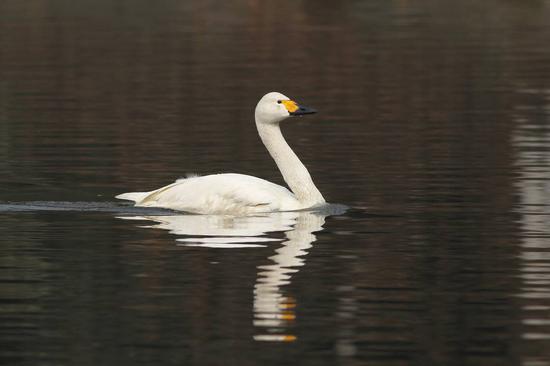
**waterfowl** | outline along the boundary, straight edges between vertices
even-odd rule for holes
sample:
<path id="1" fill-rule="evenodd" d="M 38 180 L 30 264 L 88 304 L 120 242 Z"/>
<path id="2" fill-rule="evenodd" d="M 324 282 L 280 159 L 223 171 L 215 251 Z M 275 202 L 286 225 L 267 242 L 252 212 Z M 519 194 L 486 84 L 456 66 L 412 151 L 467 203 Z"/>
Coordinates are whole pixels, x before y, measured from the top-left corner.
<path id="1" fill-rule="evenodd" d="M 167 186 L 148 192 L 134 192 L 120 194 L 115 198 L 134 201 L 136 206 L 147 207 L 158 207 L 199 214 L 220 214 L 243 215 L 254 213 L 301 210 L 325 205 L 325 200 L 315 185 L 307 169 L 290 147 L 282 135 L 280 123 L 287 118 L 315 113 L 314 109 L 302 106 L 279 92 L 270 92 L 262 97 L 255 108 L 255 121 L 260 138 L 278 167 L 290 190 L 284 187 L 254 176 L 231 173 L 191 177 L 179 180 Z"/>

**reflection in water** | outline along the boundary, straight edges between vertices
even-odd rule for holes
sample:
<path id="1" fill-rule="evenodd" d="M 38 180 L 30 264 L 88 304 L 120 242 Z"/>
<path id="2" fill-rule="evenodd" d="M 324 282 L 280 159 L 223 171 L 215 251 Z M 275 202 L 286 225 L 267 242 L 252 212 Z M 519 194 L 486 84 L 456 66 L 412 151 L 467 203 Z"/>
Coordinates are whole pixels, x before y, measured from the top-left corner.
<path id="1" fill-rule="evenodd" d="M 292 297 L 285 295 L 281 287 L 290 284 L 292 275 L 298 271 L 298 267 L 304 266 L 305 261 L 302 257 L 308 254 L 307 250 L 312 247 L 311 243 L 317 239 L 312 233 L 321 230 L 326 216 L 317 213 L 303 212 L 289 212 L 295 221 L 294 229 L 286 232 L 287 239 L 280 248 L 276 249 L 276 254 L 270 257 L 272 264 L 259 266 L 258 278 L 254 293 L 254 310 L 255 316 L 254 325 L 266 330 L 265 334 L 256 335 L 254 339 L 264 341 L 293 341 L 297 338 L 291 334 L 281 334 L 280 330 L 290 327 L 295 319 L 296 300 Z"/>
<path id="2" fill-rule="evenodd" d="M 157 222 L 153 225 L 145 225 L 140 227 L 167 230 L 172 234 L 185 237 L 176 239 L 182 246 L 195 246 L 227 248 L 264 246 L 257 244 L 246 244 L 273 241 L 278 241 L 282 239 L 266 237 L 264 235 L 271 232 L 278 232 L 291 230 L 295 219 L 288 213 L 274 213 L 265 215 L 236 217 L 219 215 L 195 215 L 153 216 L 123 216 L 119 218 L 130 220 L 145 220 Z"/>
<path id="3" fill-rule="evenodd" d="M 260 243 L 284 240 L 281 245 L 269 259 L 272 263 L 258 266 L 257 280 L 254 289 L 254 325 L 262 330 L 253 338 L 258 341 L 280 341 L 287 342 L 296 340 L 296 336 L 288 331 L 295 321 L 297 301 L 294 297 L 286 295 L 282 287 L 290 284 L 292 276 L 305 264 L 304 257 L 316 239 L 314 232 L 322 230 L 325 219 L 328 215 L 342 214 L 345 210 L 344 206 L 332 205 L 320 211 L 281 212 L 254 216 L 236 217 L 212 215 L 139 216 L 125 216 L 120 218 L 130 220 L 143 220 L 154 221 L 155 225 L 147 225 L 141 227 L 168 230 L 173 234 L 185 237 L 176 239 L 181 246 L 198 246 L 210 248 L 240 248 L 266 246 Z M 265 236 L 267 233 L 285 232 L 286 240 Z"/>
<path id="4" fill-rule="evenodd" d="M 517 164 L 519 168 L 520 177 L 517 181 L 521 211 L 521 225 L 523 232 L 521 244 L 521 261 L 520 276 L 522 280 L 522 287 L 519 296 L 524 299 L 523 306 L 523 338 L 530 341 L 550 339 L 550 228 L 548 224 L 550 212 L 550 151 L 548 147 L 550 143 L 550 130 L 548 114 L 550 110 L 550 90 L 540 90 L 524 89 L 519 92 L 528 99 L 537 101 L 537 105 L 520 105 L 516 107 L 516 119 L 518 125 L 514 139 L 514 143 L 517 149 Z M 550 364 L 540 359 L 532 357 L 524 360 L 523 365 L 547 365 Z M 539 119 L 527 118 L 534 115 L 543 117 Z"/>
<path id="5" fill-rule="evenodd" d="M 359 310 L 359 305 L 357 300 L 353 295 L 357 289 L 355 285 L 344 285 L 346 286 L 341 286 L 337 289 L 339 293 L 338 298 L 338 310 L 336 314 L 339 318 L 347 320 L 338 330 L 338 339 L 336 345 L 336 350 L 338 355 L 348 357 L 353 356 L 357 354 L 357 346 L 355 343 L 357 336 L 355 330 L 356 325 L 354 321 Z"/>

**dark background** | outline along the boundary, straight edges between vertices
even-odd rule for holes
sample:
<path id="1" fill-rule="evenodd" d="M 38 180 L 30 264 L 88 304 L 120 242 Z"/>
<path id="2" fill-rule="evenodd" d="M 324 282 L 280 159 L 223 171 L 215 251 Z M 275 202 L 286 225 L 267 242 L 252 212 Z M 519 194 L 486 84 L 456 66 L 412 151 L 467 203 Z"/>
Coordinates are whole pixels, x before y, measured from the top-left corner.
<path id="1" fill-rule="evenodd" d="M 0 354 L 7 364 L 50 365 L 172 364 L 187 365 L 339 365 L 546 365 L 550 363 L 550 232 L 547 227 L 550 210 L 550 3 L 546 1 L 285 1 L 4 0 L 0 1 Z M 137 227 L 151 224 L 116 219 L 115 194 L 157 188 L 189 173 L 238 172 L 284 183 L 258 138 L 252 112 L 261 95 L 276 90 L 320 111 L 317 115 L 287 122 L 283 128 L 289 142 L 303 160 L 327 200 L 354 207 L 346 214 L 329 218 L 306 253 L 294 254 L 305 261 L 279 291 L 296 300 L 295 319 L 268 330 L 294 335 L 293 342 L 261 342 L 253 338 L 261 327 L 254 325 L 254 287 L 262 278 L 260 267 L 278 262 L 271 258 L 285 244 L 269 243 L 264 247 L 224 249 L 178 246 L 169 231 Z M 273 237 L 285 238 L 280 229 Z"/>

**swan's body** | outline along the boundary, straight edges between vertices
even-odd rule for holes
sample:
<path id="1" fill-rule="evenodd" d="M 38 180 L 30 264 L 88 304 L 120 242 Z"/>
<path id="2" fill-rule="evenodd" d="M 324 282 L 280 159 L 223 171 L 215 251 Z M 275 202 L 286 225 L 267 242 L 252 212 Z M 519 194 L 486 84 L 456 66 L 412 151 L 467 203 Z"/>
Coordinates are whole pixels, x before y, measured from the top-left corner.
<path id="1" fill-rule="evenodd" d="M 279 123 L 290 116 L 313 113 L 313 110 L 298 105 L 287 97 L 279 93 L 268 93 L 259 102 L 255 111 L 256 126 L 261 139 L 276 163 L 291 191 L 284 187 L 253 176 L 238 174 L 219 174 L 181 179 L 172 184 L 150 192 L 137 192 L 121 194 L 116 198 L 134 201 L 137 206 L 166 208 L 200 214 L 245 214 L 261 212 L 288 211 L 305 209 L 326 204 L 323 196 L 315 186 L 308 171 L 287 143 L 281 133 Z"/>

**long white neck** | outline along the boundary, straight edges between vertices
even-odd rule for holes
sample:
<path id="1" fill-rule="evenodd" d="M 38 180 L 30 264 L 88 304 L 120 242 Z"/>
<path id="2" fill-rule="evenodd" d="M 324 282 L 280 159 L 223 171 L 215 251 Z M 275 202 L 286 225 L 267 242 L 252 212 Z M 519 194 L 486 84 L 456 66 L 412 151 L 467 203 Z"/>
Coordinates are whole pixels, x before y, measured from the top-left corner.
<path id="1" fill-rule="evenodd" d="M 285 181 L 300 203 L 304 205 L 304 208 L 320 204 L 325 203 L 323 196 L 315 186 L 307 169 L 302 163 L 285 140 L 277 123 L 263 123 L 256 118 L 256 123 L 259 134 L 264 144 L 277 165 Z"/>

